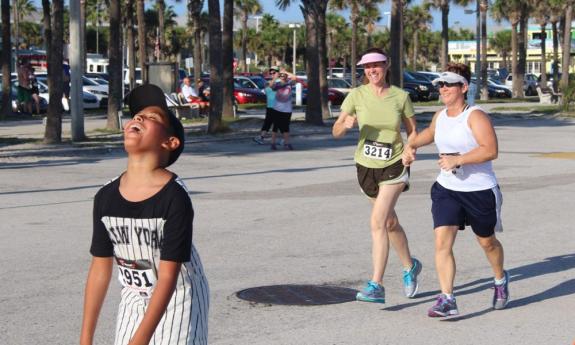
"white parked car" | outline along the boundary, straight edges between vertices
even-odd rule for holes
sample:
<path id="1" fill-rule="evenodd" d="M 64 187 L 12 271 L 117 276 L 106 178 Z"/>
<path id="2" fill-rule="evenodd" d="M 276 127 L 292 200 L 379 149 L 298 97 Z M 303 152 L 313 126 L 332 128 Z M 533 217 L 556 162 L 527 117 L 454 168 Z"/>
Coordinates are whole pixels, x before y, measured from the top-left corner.
<path id="1" fill-rule="evenodd" d="M 84 91 L 87 91 L 95 95 L 98 99 L 99 107 L 103 108 L 107 107 L 108 101 L 109 86 L 100 84 L 87 77 L 83 76 L 82 78 L 83 88 Z"/>
<path id="2" fill-rule="evenodd" d="M 342 78 L 328 78 L 327 80 L 329 89 L 333 89 L 338 91 L 346 95 L 350 92 L 352 88 L 350 83 L 344 79 Z"/>
<path id="3" fill-rule="evenodd" d="M 536 95 L 537 93 L 536 89 L 538 84 L 536 75 L 528 73 L 527 72 L 524 76 L 524 83 L 523 87 L 525 95 L 527 96 Z M 511 91 L 513 84 L 513 74 L 508 74 L 504 81 L 504 85 L 510 89 Z"/>
<path id="4" fill-rule="evenodd" d="M 83 90 L 83 109 L 95 109 L 99 108 L 99 101 L 97 96 L 87 91 Z M 49 103 L 49 93 L 48 88 L 47 81 L 46 77 L 40 76 L 36 76 L 38 84 L 39 92 L 40 97 L 45 98 Z M 64 111 L 69 111 L 69 105 L 64 97 L 62 99 L 62 104 Z"/>

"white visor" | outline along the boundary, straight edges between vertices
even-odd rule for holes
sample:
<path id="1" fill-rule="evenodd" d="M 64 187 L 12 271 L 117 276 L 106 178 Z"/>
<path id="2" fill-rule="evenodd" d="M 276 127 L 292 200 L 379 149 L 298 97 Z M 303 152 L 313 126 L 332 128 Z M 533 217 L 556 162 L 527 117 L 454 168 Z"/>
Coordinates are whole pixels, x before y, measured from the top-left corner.
<path id="1" fill-rule="evenodd" d="M 433 80 L 432 83 L 436 87 L 437 83 L 441 81 L 449 83 L 461 83 L 467 85 L 468 85 L 468 83 L 466 79 L 462 76 L 456 73 L 452 72 L 442 72 L 439 77 Z"/>

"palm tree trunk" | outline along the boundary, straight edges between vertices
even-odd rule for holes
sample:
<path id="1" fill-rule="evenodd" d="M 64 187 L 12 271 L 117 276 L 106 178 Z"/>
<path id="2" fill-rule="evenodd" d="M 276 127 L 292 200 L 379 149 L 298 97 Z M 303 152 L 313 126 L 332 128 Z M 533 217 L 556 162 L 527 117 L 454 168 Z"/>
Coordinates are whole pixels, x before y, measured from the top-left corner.
<path id="1" fill-rule="evenodd" d="M 313 12 L 311 0 L 302 0 L 302 6 L 300 6 L 304 19 L 306 27 L 306 54 L 307 62 L 306 71 L 308 78 L 308 91 L 305 118 L 307 123 L 320 125 L 323 124 L 322 113 L 321 100 L 319 84 L 319 68 L 318 39 L 316 22 L 316 18 Z"/>
<path id="2" fill-rule="evenodd" d="M 403 36 L 403 0 L 392 0 L 390 37 L 399 38 L 391 40 L 391 46 L 389 54 L 390 56 L 390 75 L 392 84 L 401 88 L 403 84 L 403 55 L 404 43 L 402 38 Z"/>
<path id="3" fill-rule="evenodd" d="M 547 84 L 546 57 L 546 23 L 542 23 L 544 24 L 541 24 L 541 34 L 540 32 L 541 38 L 541 82 L 542 86 Z"/>
<path id="4" fill-rule="evenodd" d="M 202 8 L 203 4 L 203 0 L 198 1 L 190 1 L 188 7 L 189 11 L 189 15 L 191 23 L 191 29 L 193 33 L 194 37 L 193 42 L 193 61 L 194 77 L 197 90 L 197 80 L 201 78 L 202 64 L 202 46 L 203 38 L 202 32 L 200 29 L 200 21 Z"/>
<path id="5" fill-rule="evenodd" d="M 488 100 L 489 98 L 487 86 L 487 30 L 486 26 L 487 12 L 487 0 L 481 0 L 480 6 L 481 22 L 481 100 Z"/>
<path id="6" fill-rule="evenodd" d="M 139 60 L 139 64 L 141 69 L 142 83 L 147 85 L 148 79 L 146 65 L 147 59 L 146 55 L 146 50 L 145 23 L 145 16 L 144 18 L 145 7 L 144 0 L 137 0 L 137 12 L 138 34 L 138 40 Z"/>
<path id="7" fill-rule="evenodd" d="M 120 129 L 120 125 L 118 117 L 118 113 L 122 108 L 122 71 L 123 67 L 122 60 L 122 40 L 118 39 L 114 40 L 110 40 L 108 44 L 109 63 L 108 67 L 109 79 L 109 89 L 108 106 L 107 123 L 106 127 L 109 129 Z M 121 7 L 120 0 L 109 0 L 109 29 L 110 37 L 123 37 L 121 31 Z"/>
<path id="8" fill-rule="evenodd" d="M 573 7 L 572 2 L 567 2 L 567 5 L 565 13 L 565 24 L 563 44 L 562 53 L 563 53 L 562 68 L 561 90 L 566 90 L 569 84 L 569 71 L 570 65 L 571 43 L 571 27 L 572 15 Z"/>
<path id="9" fill-rule="evenodd" d="M 49 144 L 61 143 L 62 123 L 62 103 L 61 101 L 63 93 L 63 44 L 64 36 L 63 17 L 64 7 L 63 0 L 52 0 L 52 16 L 51 20 L 52 30 L 51 28 L 50 58 L 48 64 L 48 77 L 49 97 L 50 101 L 48 106 L 47 119 L 44 136 L 44 143 Z"/>
<path id="10" fill-rule="evenodd" d="M 558 67 L 558 60 L 559 62 L 558 53 L 559 45 L 558 41 L 557 22 L 553 22 L 552 24 L 553 36 L 553 58 L 554 60 L 552 64 L 553 74 L 553 88 L 556 93 L 558 90 L 558 74 L 559 76 Z"/>
<path id="11" fill-rule="evenodd" d="M 442 0 L 441 8 L 442 18 L 441 16 L 442 24 L 442 30 L 441 35 L 442 39 L 441 60 L 442 71 L 446 70 L 449 59 L 448 51 L 449 35 L 448 17 L 449 15 L 449 0 Z M 396 36 L 391 35 L 395 38 Z M 401 37 L 403 36 L 398 36 Z"/>
<path id="12" fill-rule="evenodd" d="M 328 0 L 317 1 L 315 8 L 315 13 L 317 25 L 318 54 L 319 72 L 319 83 L 322 114 L 322 123 L 323 125 L 323 119 L 330 118 L 330 111 L 328 103 L 329 99 L 328 91 L 327 74 L 328 63 L 327 58 L 327 51 L 326 40 L 327 32 L 326 15 Z"/>
<path id="13" fill-rule="evenodd" d="M 134 7 L 134 0 L 128 0 L 126 5 L 127 23 L 126 27 L 127 33 L 128 55 L 129 79 L 129 89 L 132 90 L 135 86 L 135 69 L 136 63 L 135 48 L 134 21 L 134 17 L 133 13 Z M 123 69 L 122 71 L 122 77 L 123 75 Z"/>
<path id="14" fill-rule="evenodd" d="M 247 24 L 248 18 L 248 13 L 249 12 L 245 11 L 242 14 L 242 27 L 241 48 L 241 70 L 244 72 L 248 72 L 247 63 L 247 32 L 248 28 Z"/>
<path id="15" fill-rule="evenodd" d="M 518 47 L 517 26 L 518 22 L 513 20 L 511 24 L 512 26 L 512 40 L 511 38 L 512 44 L 512 72 L 513 78 L 512 83 L 513 96 L 514 98 L 519 97 L 519 93 L 517 91 L 516 81 L 516 77 L 518 72 Z"/>
<path id="16" fill-rule="evenodd" d="M 417 70 L 417 63 L 418 43 L 418 30 L 416 29 L 413 34 L 413 39 L 412 58 L 412 65 L 413 70 Z"/>
<path id="17" fill-rule="evenodd" d="M 211 134 L 217 133 L 222 127 L 222 105 L 223 97 L 222 74 L 222 58 L 221 54 L 222 40 L 221 28 L 220 7 L 219 0 L 208 0 L 209 24 L 209 40 L 210 80 L 210 107 L 207 132 Z"/>
<path id="18" fill-rule="evenodd" d="M 158 61 L 162 61 L 164 56 L 163 53 L 164 46 L 165 40 L 164 36 L 165 34 L 165 1 L 163 0 L 157 0 L 158 10 L 158 24 L 159 32 L 158 36 L 159 46 L 160 47 L 159 52 Z"/>
<path id="19" fill-rule="evenodd" d="M 232 65 L 233 57 L 233 0 L 224 0 L 222 48 L 222 60 L 227 63 L 222 63 L 223 69 L 223 111 L 222 116 L 225 118 L 234 118 L 234 97 L 233 92 L 234 88 L 233 81 L 233 63 Z"/>
<path id="20" fill-rule="evenodd" d="M 7 115 L 12 113 L 11 92 L 11 59 L 10 20 L 10 0 L 1 0 L 2 35 L 2 49 L 0 58 L 2 66 L 2 107 L 0 110 L 0 119 L 4 119 Z"/>
<path id="21" fill-rule="evenodd" d="M 359 10 L 356 3 L 354 1 L 352 9 L 351 21 L 352 26 L 351 49 L 351 74 L 352 87 L 355 87 L 357 85 L 356 76 L 357 50 L 358 38 L 357 40 L 358 33 L 358 29 L 357 25 L 359 20 Z M 344 65 L 344 76 L 345 76 L 346 69 Z"/>
<path id="22" fill-rule="evenodd" d="M 81 2 L 80 12 L 81 24 L 80 33 L 81 37 L 86 37 L 86 10 L 87 0 L 80 0 Z M 86 72 L 87 72 L 87 52 L 86 41 L 84 38 L 82 41 L 83 43 L 81 49 L 81 71 Z"/>
<path id="23" fill-rule="evenodd" d="M 520 18 L 519 25 L 518 48 L 518 59 L 517 74 L 514 74 L 513 79 L 514 84 L 517 88 L 517 97 L 524 98 L 524 77 L 526 70 L 526 37 L 527 23 L 528 17 L 523 12 Z"/>

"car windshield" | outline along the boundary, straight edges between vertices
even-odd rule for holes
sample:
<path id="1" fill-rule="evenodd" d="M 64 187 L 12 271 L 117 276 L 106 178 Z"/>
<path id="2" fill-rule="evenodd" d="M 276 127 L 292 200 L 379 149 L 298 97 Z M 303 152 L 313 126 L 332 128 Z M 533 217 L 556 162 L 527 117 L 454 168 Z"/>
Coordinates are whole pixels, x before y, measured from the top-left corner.
<path id="1" fill-rule="evenodd" d="M 88 86 L 99 86 L 100 84 L 86 77 L 84 77 L 82 78 L 83 82 L 83 85 Z"/>
<path id="2" fill-rule="evenodd" d="M 259 77 L 255 77 L 251 79 L 258 87 L 258 88 L 263 89 L 266 87 L 266 82 L 264 78 Z"/>
<path id="3" fill-rule="evenodd" d="M 257 88 L 257 87 L 254 82 L 249 79 L 239 78 L 234 78 L 234 87 L 247 88 L 253 88 L 253 89 Z"/>
<path id="4" fill-rule="evenodd" d="M 329 87 L 334 88 L 350 88 L 350 86 L 345 80 L 339 79 L 329 79 L 328 81 Z"/>

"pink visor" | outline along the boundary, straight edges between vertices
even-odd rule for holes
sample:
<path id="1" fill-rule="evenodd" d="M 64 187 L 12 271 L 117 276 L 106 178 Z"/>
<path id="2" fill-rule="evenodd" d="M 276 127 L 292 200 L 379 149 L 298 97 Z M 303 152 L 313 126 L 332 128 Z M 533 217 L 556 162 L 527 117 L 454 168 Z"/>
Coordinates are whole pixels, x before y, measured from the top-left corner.
<path id="1" fill-rule="evenodd" d="M 387 57 L 383 54 L 377 53 L 368 53 L 363 55 L 361 59 L 357 64 L 358 66 L 370 63 L 383 62 L 387 61 Z"/>

